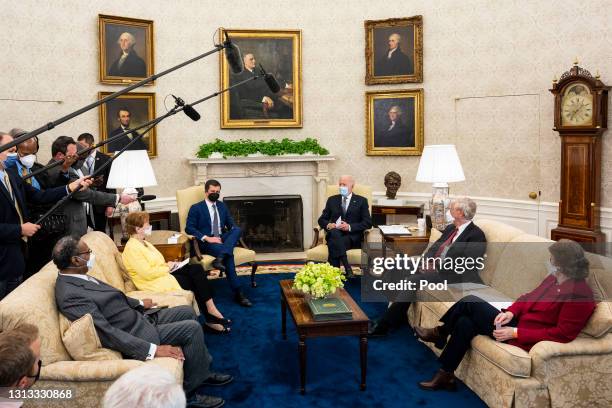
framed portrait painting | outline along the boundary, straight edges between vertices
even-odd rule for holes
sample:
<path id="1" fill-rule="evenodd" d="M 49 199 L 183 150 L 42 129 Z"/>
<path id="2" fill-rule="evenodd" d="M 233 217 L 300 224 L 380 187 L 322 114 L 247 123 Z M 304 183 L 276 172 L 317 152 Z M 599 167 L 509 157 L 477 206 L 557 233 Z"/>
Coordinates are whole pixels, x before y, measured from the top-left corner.
<path id="1" fill-rule="evenodd" d="M 124 132 L 125 130 L 134 129 L 143 124 L 156 118 L 155 107 L 155 93 L 138 93 L 134 92 L 125 94 L 105 104 L 100 105 L 99 113 L 100 115 L 100 141 L 107 140 Z M 156 134 L 156 129 L 155 127 L 149 131 L 139 140 L 133 143 L 127 150 L 147 150 L 149 157 L 157 157 Z M 103 152 L 111 154 L 123 148 L 136 136 L 144 133 L 145 128 L 136 130 L 108 143 L 104 147 Z M 101 99 L 111 94 L 111 92 L 99 92 L 98 99 Z"/>
<path id="2" fill-rule="evenodd" d="M 105 15 L 98 15 L 99 27 L 100 82 L 110 84 L 127 84 L 141 80 L 154 74 L 153 21 L 122 17 L 117 17 Z"/>
<path id="3" fill-rule="evenodd" d="M 391 90 L 371 92 L 366 92 L 366 155 L 400 156 L 409 155 L 421 155 L 424 146 L 423 111 L 423 89 L 414 90 Z"/>
<path id="4" fill-rule="evenodd" d="M 423 26 L 422 15 L 408 18 L 398 18 L 374 21 L 370 20 L 365 21 L 366 45 L 365 53 L 366 59 L 366 76 L 365 81 L 367 85 L 378 84 L 409 83 L 419 83 L 423 81 Z"/>
<path id="5" fill-rule="evenodd" d="M 225 31 L 238 47 L 244 64 L 243 72 L 237 74 L 232 73 L 222 52 L 220 56 L 220 71 L 221 89 L 225 89 L 242 81 L 246 82 L 222 94 L 220 100 L 220 128 L 302 128 L 301 42 L 301 30 L 246 30 L 222 29 L 219 34 L 223 40 Z M 261 67 L 268 73 L 272 74 L 281 88 L 276 94 L 272 92 L 261 75 Z"/>

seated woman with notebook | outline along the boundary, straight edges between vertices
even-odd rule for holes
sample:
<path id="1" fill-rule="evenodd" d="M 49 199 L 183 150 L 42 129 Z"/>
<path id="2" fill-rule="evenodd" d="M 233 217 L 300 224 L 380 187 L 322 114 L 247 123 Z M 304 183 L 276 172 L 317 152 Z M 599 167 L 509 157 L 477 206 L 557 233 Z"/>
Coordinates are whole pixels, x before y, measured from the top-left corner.
<path id="1" fill-rule="evenodd" d="M 443 324 L 431 329 L 414 327 L 417 337 L 427 342 L 433 342 L 437 348 L 444 349 L 439 358 L 442 367 L 435 375 L 432 380 L 419 383 L 420 388 L 431 390 L 445 389 L 450 390 L 456 388 L 454 372 L 470 347 L 471 341 L 476 335 L 487 335 L 498 341 L 517 346 L 528 351 L 539 341 L 551 341 L 567 343 L 575 339 L 587 323 L 595 307 L 592 291 L 585 280 L 589 272 L 589 262 L 585 257 L 582 247 L 576 242 L 564 239 L 554 243 L 549 247 L 550 259 L 546 264 L 549 274 L 537 288 L 519 298 L 506 309 L 499 310 L 485 301 L 473 295 L 462 298 L 445 313 L 440 320 Z"/>
<path id="2" fill-rule="evenodd" d="M 149 215 L 145 212 L 131 212 L 126 219 L 126 227 L 130 238 L 126 244 L 122 256 L 123 262 L 134 284 L 138 290 L 145 290 L 157 292 L 167 292 L 182 289 L 193 291 L 199 308 L 206 318 L 206 328 L 210 331 L 217 333 L 228 333 L 230 321 L 224 317 L 214 304 L 212 288 L 207 278 L 207 274 L 199 264 L 182 264 L 178 262 L 166 262 L 163 255 L 150 243 L 145 240 L 146 236 L 151 235 L 152 228 L 149 222 Z"/>

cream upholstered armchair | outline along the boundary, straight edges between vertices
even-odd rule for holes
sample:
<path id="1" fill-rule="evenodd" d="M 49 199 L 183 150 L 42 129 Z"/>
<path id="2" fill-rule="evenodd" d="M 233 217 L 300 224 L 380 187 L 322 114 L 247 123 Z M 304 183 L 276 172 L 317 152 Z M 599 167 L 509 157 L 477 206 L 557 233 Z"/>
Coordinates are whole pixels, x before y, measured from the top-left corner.
<path id="1" fill-rule="evenodd" d="M 196 238 L 185 233 L 186 220 L 191 206 L 205 199 L 204 186 L 194 186 L 186 189 L 178 190 L 176 192 L 177 205 L 181 232 L 189 237 L 195 253 L 194 261 L 199 262 L 206 271 L 213 269 L 212 264 L 215 258 L 209 255 L 201 254 L 199 247 L 194 240 Z M 256 288 L 255 275 L 258 265 L 255 261 L 256 252 L 249 249 L 241 238 L 240 243 L 243 247 L 235 247 L 234 251 L 235 265 L 247 264 L 251 266 L 251 286 Z"/>
<path id="2" fill-rule="evenodd" d="M 306 257 L 308 261 L 319 262 L 328 262 L 328 248 L 325 239 L 325 232 L 318 227 L 314 228 L 313 242 L 310 248 L 306 252 Z M 355 184 L 353 191 L 356 194 L 365 197 L 368 201 L 369 210 L 371 215 L 372 197 L 372 190 L 371 186 Z M 360 265 L 361 261 L 362 253 L 361 249 L 352 249 L 347 252 L 348 261 L 352 265 Z M 326 198 L 338 194 L 338 185 L 328 185 L 326 191 Z M 366 230 L 364 233 L 364 242 L 367 242 L 367 237 L 370 230 Z"/>

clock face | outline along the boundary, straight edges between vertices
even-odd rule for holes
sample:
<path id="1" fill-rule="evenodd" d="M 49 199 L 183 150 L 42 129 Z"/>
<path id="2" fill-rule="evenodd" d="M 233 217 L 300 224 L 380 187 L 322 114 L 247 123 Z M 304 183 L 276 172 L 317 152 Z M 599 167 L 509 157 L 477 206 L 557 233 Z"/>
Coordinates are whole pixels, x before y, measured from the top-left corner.
<path id="1" fill-rule="evenodd" d="M 561 117 L 563 126 L 587 126 L 592 124 L 593 116 L 593 96 L 586 85 L 580 83 L 576 84 L 573 84 L 567 87 L 562 97 L 561 108 Z"/>

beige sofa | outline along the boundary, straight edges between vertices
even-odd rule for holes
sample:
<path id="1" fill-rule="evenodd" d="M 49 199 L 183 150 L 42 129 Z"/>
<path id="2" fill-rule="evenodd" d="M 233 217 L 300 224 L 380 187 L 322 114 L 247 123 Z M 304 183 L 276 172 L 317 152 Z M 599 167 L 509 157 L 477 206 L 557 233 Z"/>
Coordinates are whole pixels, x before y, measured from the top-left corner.
<path id="1" fill-rule="evenodd" d="M 496 342 L 487 336 L 477 336 L 472 342 L 472 347 L 457 370 L 456 375 L 491 407 L 612 407 L 612 304 L 609 300 L 612 295 L 612 259 L 592 254 L 586 254 L 591 264 L 589 282 L 600 302 L 588 324 L 576 340 L 566 344 L 547 341 L 539 342 L 528 352 L 516 347 Z M 545 262 L 550 257 L 547 247 L 553 242 L 496 221 L 479 219 L 474 222 L 484 231 L 488 242 L 485 266 L 480 276 L 488 287 L 462 291 L 450 286 L 447 292 L 424 291 L 418 294 L 419 301 L 409 309 L 408 316 L 411 325 L 435 327 L 439 319 L 453 303 L 461 297 L 470 294 L 484 297 L 488 300 L 512 300 L 536 287 L 546 276 Z M 435 230 L 430 241 L 434 241 L 441 235 Z M 440 351 L 431 344 L 425 344 L 439 355 Z"/>
<path id="2" fill-rule="evenodd" d="M 71 389 L 76 396 L 73 400 L 48 400 L 28 403 L 24 406 L 57 407 L 100 407 L 102 397 L 113 381 L 126 372 L 143 364 L 156 364 L 164 367 L 174 374 L 178 383 L 182 384 L 183 378 L 182 362 L 169 358 L 159 358 L 146 362 L 124 359 L 114 352 L 117 359 L 101 361 L 73 361 L 62 340 L 62 333 L 70 324 L 67 319 L 60 314 L 56 306 L 54 291 L 57 269 L 50 263 L 0 302 L 0 331 L 10 329 L 22 323 L 31 323 L 39 328 L 42 342 L 41 357 L 43 364 L 40 379 L 34 387 L 41 389 Z M 121 258 L 113 241 L 103 233 L 93 232 L 86 235 L 84 239 L 96 255 L 96 264 L 90 275 L 119 289 L 135 299 L 151 298 L 157 303 L 172 306 L 191 304 L 195 306 L 192 292 L 180 291 L 160 294 L 137 291 L 122 268 Z"/>

